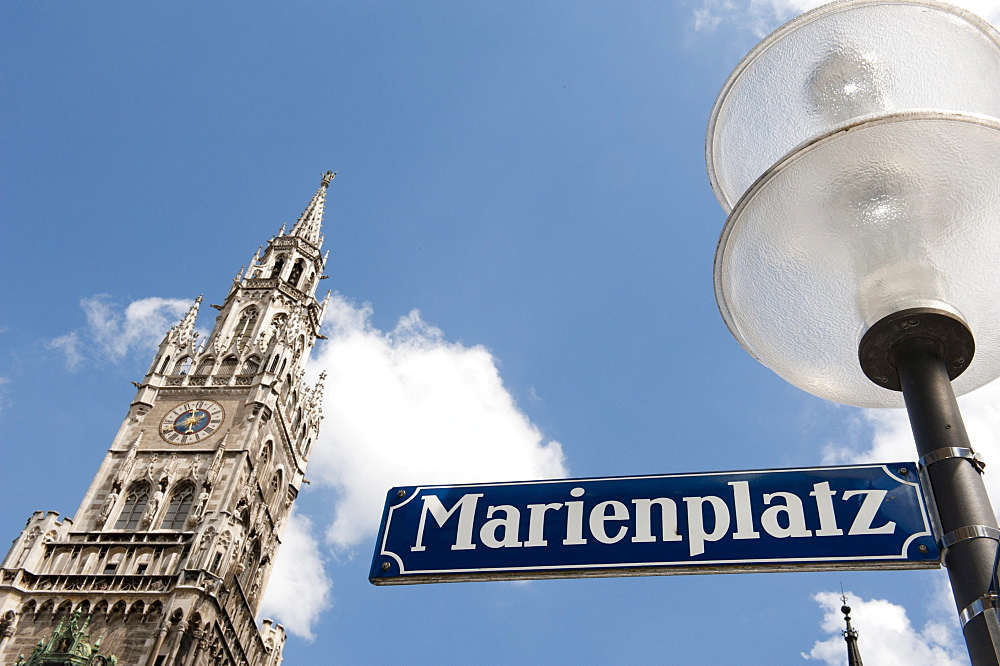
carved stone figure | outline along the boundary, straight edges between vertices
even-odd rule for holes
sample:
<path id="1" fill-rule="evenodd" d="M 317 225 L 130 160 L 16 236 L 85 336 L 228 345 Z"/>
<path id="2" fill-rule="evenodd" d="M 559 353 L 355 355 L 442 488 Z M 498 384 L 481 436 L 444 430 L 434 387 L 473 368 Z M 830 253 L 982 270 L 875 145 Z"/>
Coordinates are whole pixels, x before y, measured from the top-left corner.
<path id="1" fill-rule="evenodd" d="M 198 524 L 202 519 L 208 503 L 210 495 L 208 491 L 203 489 L 198 498 L 198 502 L 192 511 L 190 519 L 191 524 Z"/>
<path id="2" fill-rule="evenodd" d="M 112 491 L 107 496 L 105 502 L 101 508 L 100 517 L 106 520 L 118 499 L 119 495 L 113 488 Z"/>

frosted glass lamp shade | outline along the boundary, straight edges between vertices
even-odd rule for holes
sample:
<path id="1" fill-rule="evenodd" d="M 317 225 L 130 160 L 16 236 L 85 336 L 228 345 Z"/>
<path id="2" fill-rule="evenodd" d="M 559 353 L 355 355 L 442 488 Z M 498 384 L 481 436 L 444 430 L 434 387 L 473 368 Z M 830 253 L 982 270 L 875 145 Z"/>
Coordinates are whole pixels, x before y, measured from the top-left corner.
<path id="1" fill-rule="evenodd" d="M 919 110 L 929 110 L 1000 117 L 1000 35 L 987 22 L 968 12 L 934 0 L 852 0 L 827 4 L 803 15 L 776 30 L 751 51 L 729 77 L 714 106 L 709 125 L 706 150 L 710 181 L 721 204 L 728 213 L 756 180 L 787 153 L 834 131 L 873 117 Z"/>
<path id="2" fill-rule="evenodd" d="M 731 332 L 751 354 L 788 381 L 813 394 L 843 403 L 867 407 L 903 406 L 901 394 L 878 386 L 865 376 L 858 361 L 858 343 L 871 325 L 890 314 L 913 308 L 932 308 L 949 312 L 966 323 L 976 338 L 975 359 L 953 383 L 956 394 L 966 393 L 1000 376 L 1000 120 L 927 112 L 884 117 L 858 124 L 850 132 L 837 132 L 789 155 L 777 164 L 744 195 L 728 219 L 716 253 L 715 284 L 718 305 Z"/>

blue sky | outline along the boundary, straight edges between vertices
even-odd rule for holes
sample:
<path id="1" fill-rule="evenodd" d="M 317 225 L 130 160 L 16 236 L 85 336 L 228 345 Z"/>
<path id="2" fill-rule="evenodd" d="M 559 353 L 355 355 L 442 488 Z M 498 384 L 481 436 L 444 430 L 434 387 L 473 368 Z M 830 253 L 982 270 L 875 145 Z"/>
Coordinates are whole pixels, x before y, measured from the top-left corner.
<path id="1" fill-rule="evenodd" d="M 327 370 L 326 422 L 286 544 L 295 562 L 272 580 L 267 610 L 289 629 L 286 664 L 472 662 L 754 664 L 838 663 L 844 653 L 837 610 L 841 583 L 851 596 L 863 654 L 874 663 L 959 664 L 966 661 L 944 572 L 861 572 L 655 577 L 373 588 L 366 579 L 378 518 L 370 513 L 390 485 L 554 476 L 602 476 L 770 468 L 914 457 L 901 415 L 836 406 L 797 390 L 754 361 L 729 334 L 715 306 L 711 262 L 725 218 L 704 174 L 704 133 L 712 103 L 730 71 L 763 33 L 815 2 L 567 2 L 3 3 L 0 7 L 1 214 L 5 228 L 0 359 L 1 531 L 13 539 L 35 509 L 73 514 L 117 428 L 163 332 L 199 293 L 217 304 L 256 248 L 302 211 L 327 168 L 338 172 L 327 199 L 325 230 L 335 307 L 311 371 Z M 992 407 L 1000 389 L 992 384 L 962 400 L 976 446 L 1000 461 L 1000 417 Z M 980 2 L 977 9 L 996 20 L 996 3 Z"/>

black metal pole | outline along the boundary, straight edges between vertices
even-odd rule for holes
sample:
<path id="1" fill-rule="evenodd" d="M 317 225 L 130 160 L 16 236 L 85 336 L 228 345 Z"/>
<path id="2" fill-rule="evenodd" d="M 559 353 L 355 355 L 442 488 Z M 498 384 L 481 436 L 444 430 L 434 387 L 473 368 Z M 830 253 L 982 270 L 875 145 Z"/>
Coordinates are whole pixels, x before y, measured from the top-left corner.
<path id="1" fill-rule="evenodd" d="M 893 349 L 894 360 L 919 457 L 925 464 L 922 474 L 931 491 L 946 551 L 944 557 L 957 607 L 964 624 L 963 632 L 972 663 L 976 666 L 1000 664 L 1000 635 L 989 597 L 997 558 L 997 523 L 977 462 L 964 452 L 972 453 L 970 443 L 951 384 L 946 361 L 941 357 L 938 343 L 926 338 L 916 337 L 899 342 Z"/>

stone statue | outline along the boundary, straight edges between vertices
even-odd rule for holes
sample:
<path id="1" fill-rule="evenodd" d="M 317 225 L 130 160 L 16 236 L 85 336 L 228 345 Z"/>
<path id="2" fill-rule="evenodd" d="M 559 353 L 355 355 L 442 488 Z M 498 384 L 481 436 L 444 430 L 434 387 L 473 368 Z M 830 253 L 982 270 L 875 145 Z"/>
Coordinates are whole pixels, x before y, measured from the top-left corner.
<path id="1" fill-rule="evenodd" d="M 203 489 L 199 496 L 197 505 L 193 509 L 190 520 L 194 524 L 200 522 L 204 514 L 204 512 L 207 506 L 210 495 L 207 490 Z"/>
<path id="2" fill-rule="evenodd" d="M 162 500 L 163 494 L 162 489 L 158 488 L 149 501 L 149 502 L 143 516 L 143 524 L 148 525 L 155 516 Z"/>
<path id="3" fill-rule="evenodd" d="M 106 500 L 101 509 L 100 517 L 106 519 L 117 501 L 119 496 L 115 489 L 111 489 L 113 490 L 107 495 Z"/>

